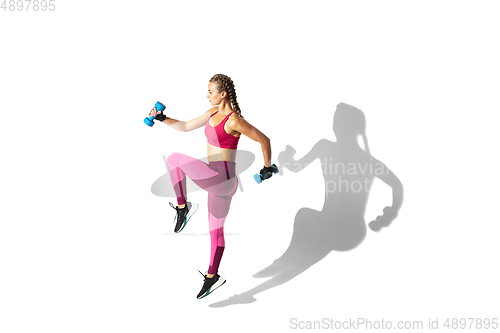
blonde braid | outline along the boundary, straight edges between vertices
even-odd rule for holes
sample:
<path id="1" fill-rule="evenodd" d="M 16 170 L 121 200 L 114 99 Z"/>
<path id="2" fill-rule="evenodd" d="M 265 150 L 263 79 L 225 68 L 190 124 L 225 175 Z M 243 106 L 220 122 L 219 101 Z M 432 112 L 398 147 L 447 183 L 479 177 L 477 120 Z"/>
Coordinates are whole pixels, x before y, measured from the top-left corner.
<path id="1" fill-rule="evenodd" d="M 234 84 L 231 78 L 223 74 L 215 74 L 210 80 L 210 82 L 216 83 L 218 86 L 218 90 L 221 92 L 226 91 L 228 95 L 231 104 L 235 110 L 235 113 L 242 117 L 243 117 L 241 114 L 241 110 L 237 101 L 236 90 L 235 92 Z"/>

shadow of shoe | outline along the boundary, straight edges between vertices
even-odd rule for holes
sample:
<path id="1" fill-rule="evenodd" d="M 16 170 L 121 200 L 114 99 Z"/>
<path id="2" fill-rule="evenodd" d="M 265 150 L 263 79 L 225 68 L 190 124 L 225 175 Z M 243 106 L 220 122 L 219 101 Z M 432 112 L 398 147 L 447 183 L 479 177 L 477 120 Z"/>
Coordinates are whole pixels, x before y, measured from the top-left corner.
<path id="1" fill-rule="evenodd" d="M 257 300 L 249 293 L 244 293 L 240 294 L 236 294 L 232 296 L 231 296 L 227 299 L 216 303 L 210 304 L 209 307 L 217 308 L 238 304 L 249 304 L 254 302 Z"/>

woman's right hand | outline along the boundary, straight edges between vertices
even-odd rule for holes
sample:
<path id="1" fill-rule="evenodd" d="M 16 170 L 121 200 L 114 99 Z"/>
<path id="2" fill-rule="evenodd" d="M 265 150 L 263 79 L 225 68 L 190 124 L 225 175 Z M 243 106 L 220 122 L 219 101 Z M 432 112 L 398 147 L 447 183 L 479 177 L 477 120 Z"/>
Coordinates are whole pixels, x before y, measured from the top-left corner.
<path id="1" fill-rule="evenodd" d="M 149 117 L 155 117 L 157 113 L 156 106 L 151 110 L 151 111 L 149 115 Z"/>

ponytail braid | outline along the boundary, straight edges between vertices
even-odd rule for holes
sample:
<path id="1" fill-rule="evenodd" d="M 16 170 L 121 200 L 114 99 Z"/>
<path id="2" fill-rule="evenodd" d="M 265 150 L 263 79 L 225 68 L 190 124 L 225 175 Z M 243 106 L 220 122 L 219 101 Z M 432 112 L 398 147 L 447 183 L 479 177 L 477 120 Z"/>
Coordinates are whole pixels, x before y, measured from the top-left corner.
<path id="1" fill-rule="evenodd" d="M 236 90 L 235 92 L 234 84 L 231 78 L 223 74 L 216 74 L 211 78 L 209 82 L 212 82 L 218 85 L 217 86 L 220 93 L 221 92 L 226 91 L 228 95 L 229 100 L 232 106 L 235 110 L 235 113 L 242 117 L 241 110 L 237 101 Z"/>

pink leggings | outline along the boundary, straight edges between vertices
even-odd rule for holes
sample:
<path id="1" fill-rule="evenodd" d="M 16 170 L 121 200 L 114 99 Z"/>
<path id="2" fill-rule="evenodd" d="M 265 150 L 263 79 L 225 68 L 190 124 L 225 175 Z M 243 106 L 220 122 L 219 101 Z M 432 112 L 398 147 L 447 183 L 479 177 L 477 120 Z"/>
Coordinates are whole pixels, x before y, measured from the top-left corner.
<path id="1" fill-rule="evenodd" d="M 210 262 L 208 273 L 213 274 L 217 273 L 225 246 L 223 227 L 228 213 L 232 197 L 236 193 L 238 185 L 238 181 L 235 170 L 236 163 L 228 161 L 218 161 L 206 163 L 195 158 L 179 153 L 173 153 L 167 157 L 167 163 L 171 179 L 177 198 L 178 205 L 185 204 L 187 196 L 186 181 L 186 174 L 195 183 L 200 187 L 208 192 L 208 212 L 209 228 L 211 239 L 211 247 Z"/>

